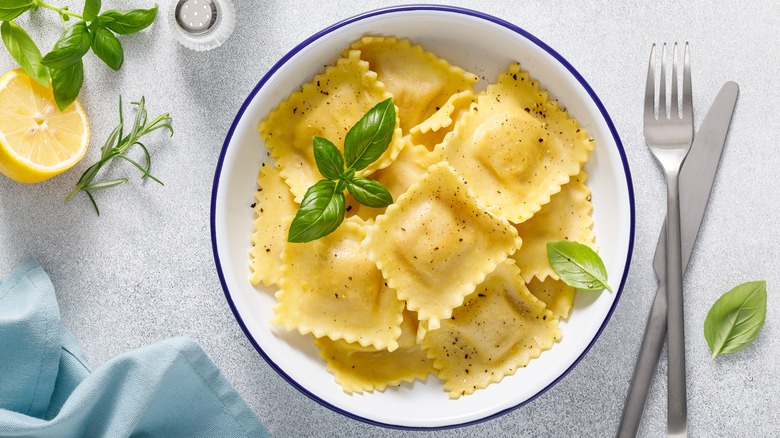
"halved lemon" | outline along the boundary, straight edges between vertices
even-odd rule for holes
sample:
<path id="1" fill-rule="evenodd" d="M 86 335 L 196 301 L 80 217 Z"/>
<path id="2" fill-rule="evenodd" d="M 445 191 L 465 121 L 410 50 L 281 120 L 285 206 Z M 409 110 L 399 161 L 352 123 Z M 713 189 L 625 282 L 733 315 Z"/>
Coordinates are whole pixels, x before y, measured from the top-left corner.
<path id="1" fill-rule="evenodd" d="M 8 72 L 0 78 L 0 173 L 18 182 L 33 183 L 48 179 L 70 168 L 82 159 L 88 147 L 90 135 L 87 117 L 81 103 L 77 100 L 62 112 L 57 108 L 51 88 L 44 87 L 32 79 L 22 69 L 15 69 Z"/>

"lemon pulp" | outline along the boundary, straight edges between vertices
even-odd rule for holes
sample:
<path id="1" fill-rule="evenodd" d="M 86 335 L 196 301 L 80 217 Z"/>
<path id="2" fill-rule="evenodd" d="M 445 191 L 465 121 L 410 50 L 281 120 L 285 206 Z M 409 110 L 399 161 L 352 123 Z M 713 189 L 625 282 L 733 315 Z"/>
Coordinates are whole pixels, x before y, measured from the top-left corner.
<path id="1" fill-rule="evenodd" d="M 81 103 L 77 100 L 62 112 L 57 108 L 51 88 L 43 87 L 20 69 L 8 71 L 0 80 L 0 172 L 16 181 L 30 183 L 38 182 L 52 177 L 72 167 L 85 155 L 89 142 L 89 130 L 88 121 Z"/>

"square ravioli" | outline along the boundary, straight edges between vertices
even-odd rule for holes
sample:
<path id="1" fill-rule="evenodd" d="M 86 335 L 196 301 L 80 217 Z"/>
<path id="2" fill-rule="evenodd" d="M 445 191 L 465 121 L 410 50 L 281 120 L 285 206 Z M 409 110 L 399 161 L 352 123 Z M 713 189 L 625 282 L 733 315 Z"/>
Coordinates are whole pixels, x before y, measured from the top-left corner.
<path id="1" fill-rule="evenodd" d="M 562 187 L 560 192 L 552 196 L 550 202 L 546 204 L 530 219 L 516 226 L 519 235 L 523 240 L 523 247 L 511 256 L 520 268 L 525 282 L 530 282 L 533 277 L 543 280 L 549 276 L 557 280 L 558 276 L 553 270 L 547 257 L 547 242 L 563 240 L 575 241 L 589 246 L 595 250 L 595 233 L 592 228 L 594 223 L 591 215 L 593 208 L 590 200 L 591 194 L 585 183 L 586 173 L 582 171 Z"/>
<path id="2" fill-rule="evenodd" d="M 387 91 L 391 93 L 398 108 L 401 128 L 404 135 L 410 132 L 411 128 L 424 121 L 444 105 L 453 94 L 473 90 L 473 84 L 479 80 L 478 76 L 453 65 L 405 39 L 400 40 L 394 37 L 366 36 L 352 44 L 350 49 L 359 50 L 361 59 L 368 62 L 371 70 L 377 73 L 378 80 L 385 84 Z"/>
<path id="3" fill-rule="evenodd" d="M 250 279 L 253 285 L 262 283 L 267 286 L 278 285 L 281 265 L 281 253 L 286 241 L 289 222 L 296 212 L 298 208 L 288 187 L 282 179 L 277 169 L 271 163 L 263 163 L 261 167 L 257 181 L 258 188 L 255 194 L 255 201 L 253 208 L 255 218 L 253 222 L 252 247 L 250 251 L 251 260 L 249 265 L 252 272 Z"/>
<path id="4" fill-rule="evenodd" d="M 534 297 L 527 289 L 521 278 L 519 268 L 509 259 L 497 267 L 476 289 L 474 293 L 467 297 L 464 305 L 456 309 L 451 318 L 443 321 L 439 329 L 428 331 L 423 338 L 422 345 L 434 360 L 434 366 L 452 398 L 457 398 L 501 381 L 505 376 L 514 374 L 518 368 L 525 367 L 531 359 L 538 357 L 542 352 L 551 348 L 561 337 L 558 321 L 539 299 Z"/>
<path id="5" fill-rule="evenodd" d="M 343 144 L 347 133 L 364 114 L 378 103 L 393 96 L 386 91 L 384 85 L 377 80 L 375 72 L 369 70 L 367 61 L 361 61 L 359 51 L 350 51 L 334 65 L 328 66 L 324 72 L 314 77 L 312 81 L 302 85 L 300 91 L 294 92 L 263 120 L 258 128 L 272 157 L 276 158 L 281 175 L 289 186 L 297 202 L 301 202 L 307 189 L 321 179 L 314 157 L 312 139 L 315 135 L 331 140 L 343 153 Z M 396 117 L 396 126 L 393 138 L 386 151 L 374 162 L 359 172 L 357 176 L 365 176 L 378 169 L 386 167 L 395 159 L 403 146 L 399 121 Z"/>
<path id="6" fill-rule="evenodd" d="M 416 334 L 418 321 L 414 312 L 405 310 L 401 327 L 402 331 L 398 341 L 399 347 L 395 351 L 379 350 L 369 347 L 363 347 L 355 343 L 348 343 L 342 340 L 333 341 L 328 338 L 318 338 L 314 340 L 327 367 L 337 383 L 348 393 L 370 392 L 375 390 L 383 391 L 389 386 L 400 386 L 402 382 L 412 382 L 418 379 L 425 381 L 429 373 L 434 373 L 433 360 L 428 358 L 426 352 L 416 343 Z"/>
<path id="7" fill-rule="evenodd" d="M 436 148 L 442 159 L 450 163 L 468 183 L 471 190 L 490 209 L 514 223 L 520 223 L 528 219 L 544 205 L 570 178 L 578 173 L 593 147 L 593 143 L 583 129 L 554 101 L 550 101 L 546 91 L 540 90 L 537 82 L 532 81 L 528 73 L 521 70 L 518 64 L 513 64 L 506 73 L 500 75 L 497 83 L 489 85 L 485 93 L 480 95 L 469 111 L 456 125 L 454 129 Z"/>
<path id="8" fill-rule="evenodd" d="M 408 135 L 412 140 L 416 144 L 422 145 L 433 151 L 438 144 L 442 143 L 447 134 L 452 131 L 456 122 L 462 118 L 470 109 L 472 103 L 476 102 L 477 96 L 473 91 L 467 90 L 451 96 L 444 105 L 439 108 L 435 113 L 423 122 L 415 126 L 410 130 Z"/>
<path id="9" fill-rule="evenodd" d="M 449 318 L 453 311 L 496 266 L 503 261 L 521 245 L 516 229 L 504 219 L 489 213 L 470 192 L 466 184 L 446 162 L 429 166 L 428 172 L 369 226 L 363 245 L 369 257 L 381 270 L 389 286 L 396 290 L 399 299 L 405 300 L 409 309 L 418 312 L 418 318 L 426 324 L 429 330 L 437 328 L 441 319 Z"/>
<path id="10" fill-rule="evenodd" d="M 547 307 L 555 317 L 564 319 L 568 317 L 572 309 L 576 293 L 576 289 L 559 280 L 549 277 L 542 281 L 535 277 L 525 285 L 528 289 L 535 297 L 544 302 Z"/>
<path id="11" fill-rule="evenodd" d="M 394 199 L 398 199 L 411 185 L 417 181 L 426 173 L 429 166 L 437 161 L 434 154 L 423 146 L 413 144 L 407 135 L 404 139 L 405 145 L 394 162 L 386 168 L 377 171 L 371 175 L 372 179 L 382 184 L 390 193 Z M 358 203 L 349 196 L 347 206 L 347 215 L 357 215 L 366 220 L 373 220 L 379 215 L 385 212 L 386 208 L 372 208 Z"/>
<path id="12" fill-rule="evenodd" d="M 296 329 L 302 334 L 312 333 L 316 337 L 328 337 L 333 340 L 342 339 L 378 349 L 395 350 L 398 346 L 397 340 L 401 333 L 401 326 L 404 303 L 398 300 L 395 291 L 388 287 L 381 273 L 359 248 L 365 234 L 365 225 L 359 217 L 350 217 L 337 230 L 321 239 L 306 243 L 287 243 L 282 253 L 280 289 L 276 294 L 279 303 L 274 307 L 275 315 L 271 322 L 276 325 L 283 325 L 288 331 Z"/>

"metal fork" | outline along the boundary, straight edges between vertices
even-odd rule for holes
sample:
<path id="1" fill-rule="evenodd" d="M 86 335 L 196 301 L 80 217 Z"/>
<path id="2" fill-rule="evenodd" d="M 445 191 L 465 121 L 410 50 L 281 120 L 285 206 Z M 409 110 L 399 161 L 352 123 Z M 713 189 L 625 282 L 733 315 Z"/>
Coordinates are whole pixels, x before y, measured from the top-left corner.
<path id="1" fill-rule="evenodd" d="M 656 46 L 652 46 L 645 93 L 644 132 L 648 147 L 664 169 L 667 184 L 666 273 L 666 282 L 668 302 L 667 319 L 668 375 L 668 436 L 687 437 L 687 407 L 682 277 L 680 213 L 678 176 L 682 164 L 689 151 L 693 137 L 693 118 L 689 47 L 685 44 L 683 71 L 682 100 L 679 100 L 677 43 L 674 43 L 670 111 L 666 108 L 666 44 L 663 45 L 661 61 L 659 94 L 656 106 L 655 92 Z"/>

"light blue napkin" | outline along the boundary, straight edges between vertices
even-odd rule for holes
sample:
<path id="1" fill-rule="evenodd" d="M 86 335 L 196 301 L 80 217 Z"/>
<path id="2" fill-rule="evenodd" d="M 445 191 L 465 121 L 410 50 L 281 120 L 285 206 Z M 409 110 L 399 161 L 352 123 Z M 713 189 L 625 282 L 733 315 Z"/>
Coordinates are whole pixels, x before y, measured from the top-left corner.
<path id="1" fill-rule="evenodd" d="M 52 283 L 36 260 L 28 259 L 15 269 L 8 278 L 0 281 L 0 437 L 196 437 L 268 437 L 267 432 L 254 414 L 196 342 L 186 338 L 174 338 L 118 356 L 92 372 L 77 341 L 61 324 L 59 310 Z"/>

